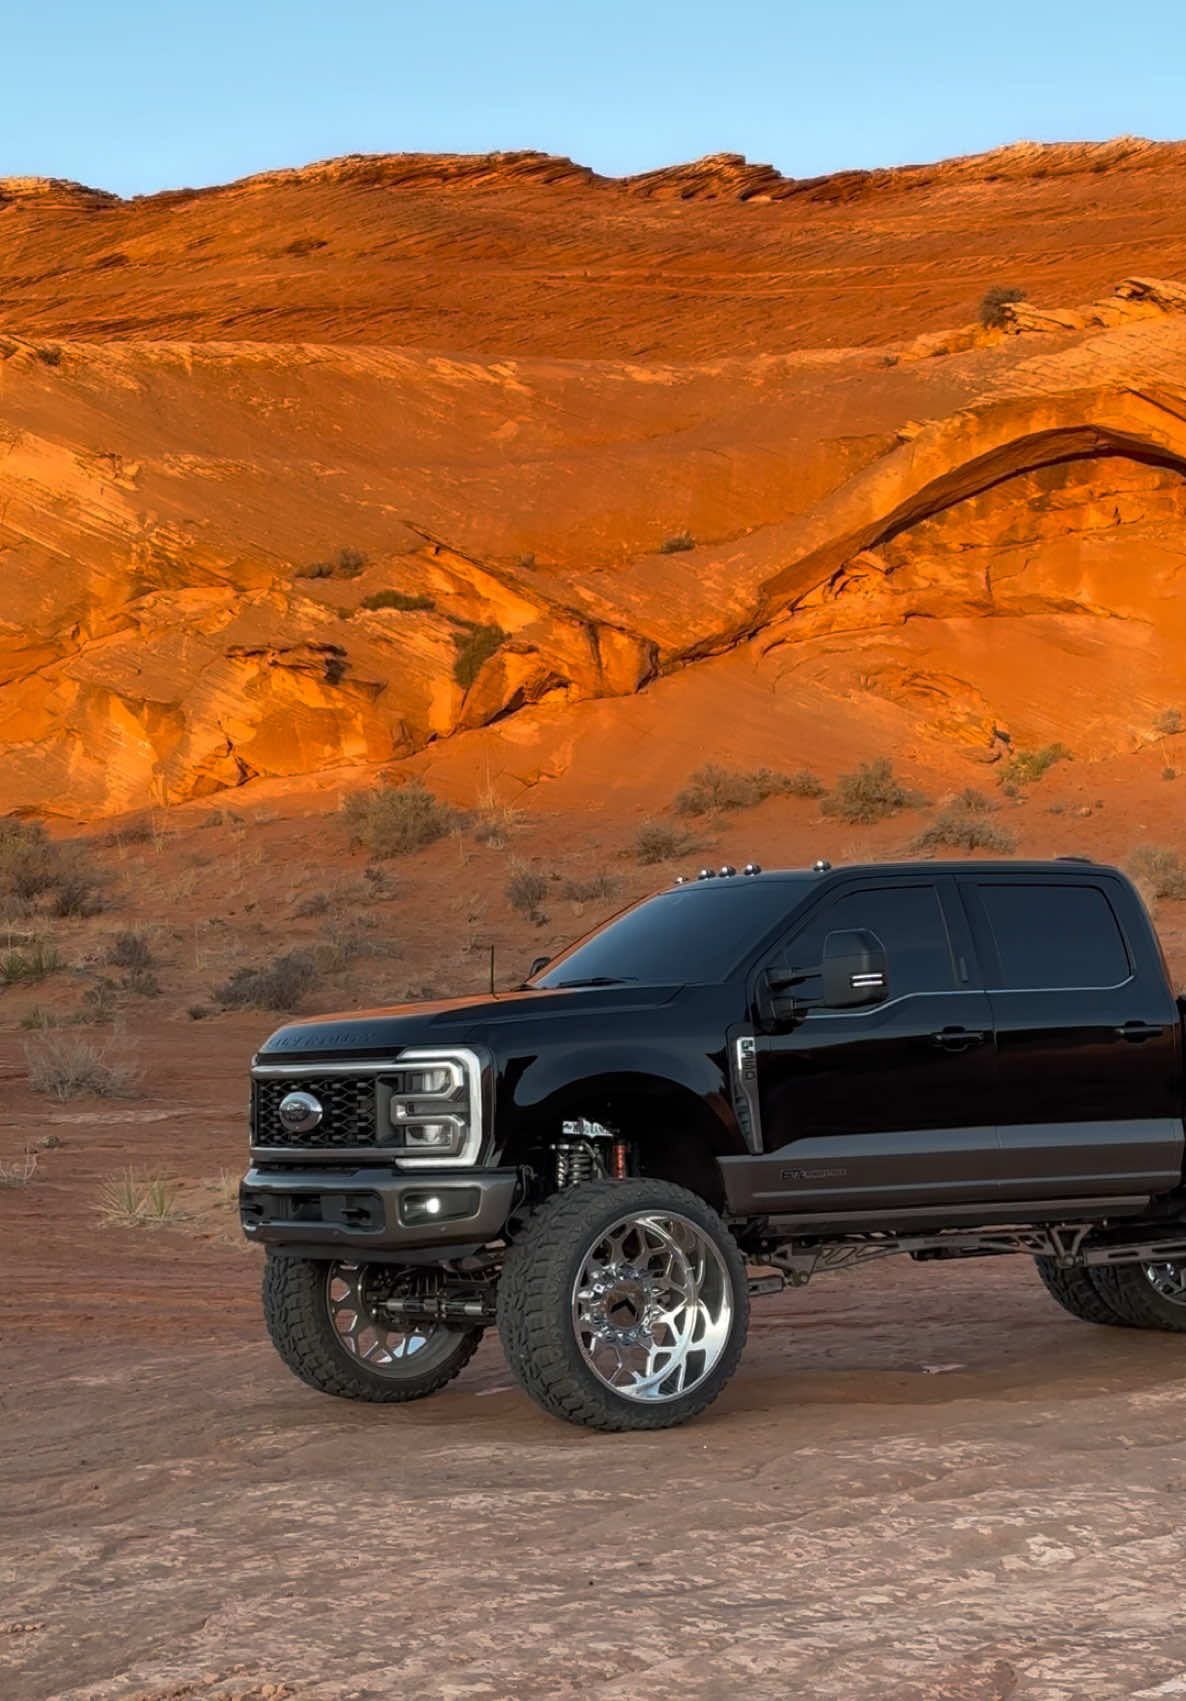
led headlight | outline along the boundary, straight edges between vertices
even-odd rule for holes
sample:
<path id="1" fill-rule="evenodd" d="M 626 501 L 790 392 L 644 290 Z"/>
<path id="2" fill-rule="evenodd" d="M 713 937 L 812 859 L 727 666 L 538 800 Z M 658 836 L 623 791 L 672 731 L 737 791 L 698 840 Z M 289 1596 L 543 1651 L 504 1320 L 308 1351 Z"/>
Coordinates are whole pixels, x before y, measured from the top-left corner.
<path id="1" fill-rule="evenodd" d="M 381 1078 L 379 1109 L 379 1144 L 394 1151 L 403 1167 L 431 1166 L 458 1167 L 475 1163 L 482 1141 L 481 1070 L 476 1054 L 464 1049 L 426 1049 L 406 1053 Z"/>

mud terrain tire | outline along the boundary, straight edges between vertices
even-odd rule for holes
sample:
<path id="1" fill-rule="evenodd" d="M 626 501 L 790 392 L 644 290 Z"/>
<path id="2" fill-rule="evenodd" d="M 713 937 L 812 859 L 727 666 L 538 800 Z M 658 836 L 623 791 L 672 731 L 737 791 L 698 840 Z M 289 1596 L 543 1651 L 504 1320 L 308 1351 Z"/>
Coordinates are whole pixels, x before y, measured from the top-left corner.
<path id="1" fill-rule="evenodd" d="M 482 1328 L 457 1329 L 433 1324 L 419 1347 L 379 1368 L 369 1365 L 347 1346 L 334 1322 L 330 1296 L 333 1283 L 359 1267 L 271 1253 L 266 1260 L 262 1290 L 264 1314 L 270 1336 L 281 1358 L 300 1379 L 319 1392 L 368 1402 L 401 1403 L 430 1396 L 458 1375 L 474 1354 L 482 1336 Z"/>
<path id="2" fill-rule="evenodd" d="M 1087 1267 L 1062 1268 L 1053 1258 L 1036 1257 L 1034 1261 L 1039 1276 L 1047 1291 L 1063 1309 L 1079 1320 L 1104 1326 L 1133 1327 L 1133 1322 L 1107 1296 L 1100 1283 L 1098 1270 Z"/>
<path id="3" fill-rule="evenodd" d="M 1098 1274 L 1101 1292 L 1131 1326 L 1169 1332 L 1186 1333 L 1186 1288 L 1182 1299 L 1170 1299 L 1160 1292 L 1143 1264 L 1123 1264 L 1101 1269 Z M 1168 1269 L 1172 1266 L 1151 1266 L 1154 1270 Z"/>
<path id="4" fill-rule="evenodd" d="M 498 1327 L 510 1370 L 532 1399 L 550 1415 L 604 1432 L 671 1428 L 706 1410 L 732 1376 L 742 1353 L 748 1326 L 749 1300 L 745 1265 L 734 1240 L 717 1213 L 700 1196 L 665 1181 L 639 1180 L 590 1182 L 557 1193 L 534 1212 L 506 1254 L 498 1292 Z M 623 1384 L 638 1391 L 626 1395 L 608 1382 L 607 1374 L 635 1379 Z M 596 1369 L 589 1353 L 617 1369 Z M 643 1369 L 621 1367 L 624 1354 L 635 1368 L 640 1357 Z"/>

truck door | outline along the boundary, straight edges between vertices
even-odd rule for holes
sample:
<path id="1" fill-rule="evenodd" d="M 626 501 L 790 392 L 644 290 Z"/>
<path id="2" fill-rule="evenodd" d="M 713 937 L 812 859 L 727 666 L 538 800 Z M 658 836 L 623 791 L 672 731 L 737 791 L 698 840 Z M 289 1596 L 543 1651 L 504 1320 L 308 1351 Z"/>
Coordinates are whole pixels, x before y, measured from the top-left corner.
<path id="1" fill-rule="evenodd" d="M 1155 940 L 1131 893 L 1119 880 L 1087 872 L 1067 877 L 999 873 L 958 877 L 984 967 L 995 1027 L 999 1070 L 996 1109 L 1002 1148 L 1002 1185 L 1008 1199 L 1144 1196 L 1178 1185 L 1182 1164 L 1181 1077 L 1178 1012 L 1165 980 Z"/>
<path id="2" fill-rule="evenodd" d="M 940 1207 L 952 1197 L 964 1205 L 997 1198 L 998 1152 L 991 1107 L 997 1084 L 990 1008 L 977 974 L 969 930 L 951 877 L 874 877 L 833 892 L 770 954 L 758 972 L 796 973 L 795 1010 L 756 1039 L 758 1092 L 765 1158 L 727 1160 L 727 1185 L 732 1207 L 788 1215 L 842 1210 L 847 1218 L 865 1211 L 884 1224 L 898 1207 Z M 875 935 L 888 955 L 888 996 L 880 1003 L 853 1009 L 825 1009 L 819 967 L 829 933 L 860 929 Z"/>

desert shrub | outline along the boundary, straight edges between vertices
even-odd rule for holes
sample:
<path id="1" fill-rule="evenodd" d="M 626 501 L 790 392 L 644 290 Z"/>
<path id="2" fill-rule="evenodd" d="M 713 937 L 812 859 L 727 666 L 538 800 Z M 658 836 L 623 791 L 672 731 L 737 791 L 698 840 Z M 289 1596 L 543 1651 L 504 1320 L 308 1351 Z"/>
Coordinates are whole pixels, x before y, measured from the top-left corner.
<path id="1" fill-rule="evenodd" d="M 1126 863 L 1126 870 L 1138 885 L 1157 899 L 1186 899 L 1186 868 L 1179 853 L 1168 847 L 1159 845 L 1142 845 L 1132 852 Z"/>
<path id="2" fill-rule="evenodd" d="M 80 874 L 63 877 L 50 899 L 48 906 L 49 913 L 59 919 L 92 917 L 102 912 L 106 906 L 101 889 L 93 878 Z"/>
<path id="3" fill-rule="evenodd" d="M 674 806 L 679 813 L 687 815 L 706 815 L 751 807 L 772 796 L 820 797 L 826 789 L 808 769 L 786 774 L 763 768 L 747 772 L 731 771 L 710 762 L 695 772 L 686 788 L 677 795 Z"/>
<path id="4" fill-rule="evenodd" d="M 84 991 L 82 1001 L 75 1021 L 85 1025 L 104 1025 L 113 1020 L 116 1012 L 115 998 L 116 984 L 109 976 L 99 976 L 94 983 Z"/>
<path id="5" fill-rule="evenodd" d="M 52 1008 L 38 1004 L 31 1007 L 21 1016 L 19 1025 L 22 1029 L 38 1031 L 51 1028 L 60 1026 L 58 1014 Z"/>
<path id="6" fill-rule="evenodd" d="M 384 589 L 363 598 L 359 606 L 365 610 L 375 611 L 385 609 L 393 609 L 403 611 L 431 611 L 436 608 L 434 599 L 427 595 L 411 595 L 392 589 Z"/>
<path id="7" fill-rule="evenodd" d="M 327 240 L 310 236 L 303 236 L 292 239 L 283 249 L 282 253 L 289 256 L 302 257 L 327 246 Z"/>
<path id="8" fill-rule="evenodd" d="M 621 888 L 621 881 L 606 870 L 584 880 L 568 880 L 561 888 L 561 897 L 567 901 L 578 904 L 599 899 L 608 899 L 617 896 Z"/>
<path id="9" fill-rule="evenodd" d="M 516 864 L 513 869 L 505 889 L 508 900 L 514 909 L 534 921 L 542 920 L 541 907 L 548 890 L 548 879 L 523 864 Z"/>
<path id="10" fill-rule="evenodd" d="M 889 758 L 878 758 L 871 762 L 860 765 L 857 770 L 839 776 L 834 791 L 824 799 L 821 807 L 823 814 L 854 824 L 870 824 L 898 813 L 903 809 L 920 806 L 923 799 L 898 781 Z"/>
<path id="11" fill-rule="evenodd" d="M 446 835 L 457 822 L 457 813 L 420 783 L 415 781 L 400 787 L 379 787 L 369 791 L 352 794 L 344 803 L 342 812 L 353 846 L 365 848 L 373 857 L 388 858 L 408 854 L 433 843 Z"/>
<path id="12" fill-rule="evenodd" d="M 497 623 L 491 622 L 477 624 L 468 622 L 452 635 L 456 653 L 453 666 L 454 679 L 466 691 L 476 679 L 483 665 L 504 643 L 507 635 Z"/>
<path id="13" fill-rule="evenodd" d="M 523 811 L 508 801 L 500 801 L 492 786 L 488 785 L 477 800 L 477 813 L 471 824 L 472 835 L 477 842 L 497 849 L 504 848 L 510 837 L 523 826 Z"/>
<path id="14" fill-rule="evenodd" d="M 1179 733 L 1183 730 L 1183 716 L 1181 710 L 1174 708 L 1169 708 L 1159 713 L 1153 724 L 1156 731 L 1161 734 L 1169 736 Z"/>
<path id="15" fill-rule="evenodd" d="M 80 1096 L 123 1097 L 134 1095 L 143 1071 L 127 1057 L 125 1042 L 116 1034 L 102 1045 L 61 1030 L 51 1030 L 41 1039 L 25 1046 L 29 1082 L 34 1090 L 63 1102 Z"/>
<path id="16" fill-rule="evenodd" d="M 1162 771 L 1161 778 L 1165 781 L 1174 781 L 1178 776 L 1178 770 L 1171 766 L 1166 766 Z"/>
<path id="17" fill-rule="evenodd" d="M 296 1010 L 319 980 L 319 970 L 313 950 L 297 948 L 275 959 L 271 964 L 260 967 L 241 965 L 222 986 L 215 989 L 212 996 L 224 1007 L 247 1008 L 284 1012 Z"/>
<path id="18" fill-rule="evenodd" d="M 42 825 L 9 817 L 0 820 L 0 898 L 28 907 L 42 899 L 50 912 L 60 917 L 97 914 L 103 907 L 98 877 L 87 867 L 83 847 L 50 840 Z"/>
<path id="19" fill-rule="evenodd" d="M 101 1220 L 108 1226 L 131 1227 L 161 1227 L 183 1220 L 187 1214 L 178 1209 L 176 1189 L 172 1181 L 157 1174 L 144 1174 L 130 1168 L 104 1182 L 99 1191 L 99 1207 Z"/>
<path id="20" fill-rule="evenodd" d="M 1007 306 L 1026 299 L 1026 292 L 1023 288 L 996 285 L 988 289 L 982 299 L 979 308 L 979 322 L 986 328 L 1002 328 L 1008 321 Z"/>
<path id="21" fill-rule="evenodd" d="M 968 789 L 954 797 L 912 841 L 912 850 L 921 851 L 943 848 L 969 850 L 983 849 L 1002 855 L 1009 855 L 1015 848 L 1015 840 L 1012 834 L 989 819 L 995 805 L 979 791 Z"/>
<path id="22" fill-rule="evenodd" d="M 659 545 L 659 553 L 670 554 L 689 551 L 695 548 L 695 541 L 689 532 L 685 531 L 667 538 Z"/>
<path id="23" fill-rule="evenodd" d="M 211 1015 L 211 1010 L 207 1006 L 199 1004 L 194 1004 L 187 1007 L 186 1013 L 189 1019 L 196 1021 L 204 1020 Z"/>
<path id="24" fill-rule="evenodd" d="M 0 986 L 23 984 L 35 984 L 64 968 L 64 961 L 56 947 L 35 941 L 19 949 L 6 951 L 0 955 Z"/>
<path id="25" fill-rule="evenodd" d="M 331 903 L 329 894 L 323 891 L 312 894 L 299 902 L 294 907 L 292 913 L 295 918 L 306 919 L 323 916 L 328 913 Z"/>
<path id="26" fill-rule="evenodd" d="M 155 961 L 147 935 L 134 931 L 123 931 L 115 935 L 107 951 L 106 960 L 108 964 L 128 969 L 145 969 L 153 967 Z"/>
<path id="27" fill-rule="evenodd" d="M 162 989 L 155 973 L 149 967 L 137 966 L 130 969 L 123 978 L 122 983 L 124 990 L 144 998 L 155 998 L 160 996 Z"/>
<path id="28" fill-rule="evenodd" d="M 366 565 L 366 557 L 358 550 L 346 547 L 338 549 L 329 559 L 296 568 L 293 577 L 311 579 L 353 579 L 359 577 Z"/>
<path id="29" fill-rule="evenodd" d="M 1000 783 L 1007 793 L 1013 793 L 1026 786 L 1040 781 L 1053 766 L 1060 762 L 1072 759 L 1071 752 L 1061 743 L 1056 743 L 1031 751 L 1019 750 L 1010 757 L 1001 770 Z"/>
<path id="30" fill-rule="evenodd" d="M 697 848 L 697 841 L 693 836 L 673 826 L 660 822 L 647 822 L 640 827 L 633 842 L 632 851 L 636 860 L 643 865 L 653 865 L 688 853 Z"/>

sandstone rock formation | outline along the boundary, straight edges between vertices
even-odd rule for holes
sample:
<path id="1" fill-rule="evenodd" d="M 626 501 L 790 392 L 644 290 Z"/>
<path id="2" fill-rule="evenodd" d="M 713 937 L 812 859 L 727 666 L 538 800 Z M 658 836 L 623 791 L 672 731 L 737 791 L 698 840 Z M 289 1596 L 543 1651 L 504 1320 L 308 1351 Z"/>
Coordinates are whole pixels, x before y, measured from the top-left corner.
<path id="1" fill-rule="evenodd" d="M 410 759 L 439 771 L 480 761 L 532 779 L 602 771 L 645 790 L 682 749 L 784 760 L 787 748 L 894 746 L 941 770 L 1076 731 L 1085 755 L 1136 748 L 1160 706 L 1186 697 L 1177 584 L 1186 565 L 1186 285 L 1140 272 L 1080 309 L 1014 304 L 1002 333 L 970 324 L 873 346 L 682 361 L 453 357 L 352 342 L 368 312 L 365 268 L 330 342 L 167 340 L 169 329 L 241 325 L 216 285 L 179 287 L 184 253 L 224 243 L 249 212 L 285 275 L 323 239 L 293 235 L 292 207 L 311 195 L 327 219 L 365 191 L 436 221 L 422 246 L 488 202 L 558 195 L 626 210 L 610 261 L 621 262 L 656 200 L 724 202 L 739 251 L 759 192 L 790 206 L 802 200 L 730 155 L 616 184 L 540 155 L 469 160 L 347 160 L 205 192 L 126 203 L 69 185 L 0 185 L 0 235 L 12 218 L 21 265 L 46 264 L 50 237 L 74 259 L 51 293 L 19 279 L 0 340 L 0 796 L 5 807 L 84 816 L 190 799 L 255 780 Z M 859 197 L 888 197 L 907 225 L 919 198 L 972 178 L 990 195 L 1100 179 L 1096 164 L 1125 174 L 1124 202 L 1175 150 L 1120 142 L 1106 150 L 1030 150 L 861 179 Z M 737 263 L 727 289 L 737 312 L 751 276 Z M 449 334 L 449 300 L 434 300 L 435 343 Z M 511 298 L 491 300 L 510 336 L 519 310 Z M 294 295 L 271 328 L 280 335 L 303 311 Z M 850 248 L 860 248 L 860 212 L 845 214 Z M 671 308 L 672 341 L 687 317 Z"/>

